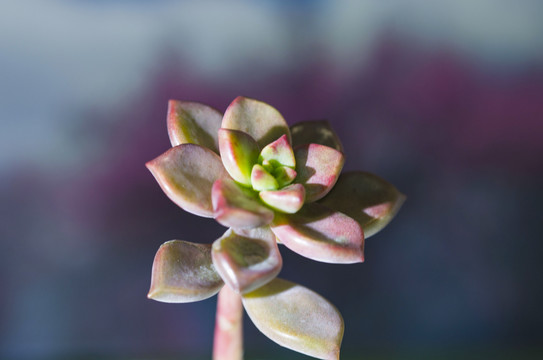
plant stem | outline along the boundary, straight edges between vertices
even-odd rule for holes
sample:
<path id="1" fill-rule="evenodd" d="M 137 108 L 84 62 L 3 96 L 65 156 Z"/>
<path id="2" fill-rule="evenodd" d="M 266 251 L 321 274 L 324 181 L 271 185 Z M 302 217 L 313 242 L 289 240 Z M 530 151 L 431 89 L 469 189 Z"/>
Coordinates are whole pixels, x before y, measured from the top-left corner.
<path id="1" fill-rule="evenodd" d="M 243 330 L 242 325 L 243 309 L 240 295 L 234 291 L 226 284 L 219 292 L 218 297 L 216 319 L 214 338 L 213 355 L 213 360 L 242 360 L 243 356 L 243 345 L 242 334 Z"/>

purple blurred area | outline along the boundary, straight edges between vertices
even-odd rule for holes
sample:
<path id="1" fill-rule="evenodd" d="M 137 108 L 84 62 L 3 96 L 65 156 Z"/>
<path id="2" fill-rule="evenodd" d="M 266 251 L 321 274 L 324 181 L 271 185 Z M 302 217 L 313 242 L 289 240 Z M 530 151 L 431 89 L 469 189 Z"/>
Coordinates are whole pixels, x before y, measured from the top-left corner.
<path id="1" fill-rule="evenodd" d="M 307 119 L 328 119 L 343 142 L 347 158 L 345 170 L 364 169 L 387 179 L 408 196 L 397 218 L 382 232 L 366 241 L 366 263 L 354 265 L 330 265 L 307 260 L 281 246 L 284 263 L 281 277 L 303 284 L 331 300 L 344 315 L 346 329 L 342 348 L 345 358 L 359 359 L 367 353 L 380 359 L 423 358 L 535 358 L 543 353 L 542 223 L 543 175 L 543 3 L 535 1 L 315 1 L 208 1 L 5 1 L 0 9 L 0 359 L 20 359 L 164 357 L 210 358 L 216 297 L 199 303 L 171 305 L 146 299 L 154 253 L 163 242 L 173 239 L 210 243 L 225 231 L 211 220 L 188 214 L 169 201 L 143 164 L 169 149 L 165 119 L 168 98 L 199 101 L 223 110 L 239 94 L 259 99 L 274 105 L 290 124 Z M 245 336 L 247 358 L 307 358 L 271 343 L 247 319 Z"/>

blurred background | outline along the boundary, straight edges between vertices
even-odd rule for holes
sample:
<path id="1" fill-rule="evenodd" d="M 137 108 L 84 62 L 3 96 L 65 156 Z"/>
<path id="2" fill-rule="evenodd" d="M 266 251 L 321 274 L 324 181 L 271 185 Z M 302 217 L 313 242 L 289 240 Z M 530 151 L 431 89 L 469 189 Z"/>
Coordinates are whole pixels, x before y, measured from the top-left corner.
<path id="1" fill-rule="evenodd" d="M 344 315 L 346 329 L 342 349 L 344 359 L 543 359 L 542 213 L 543 179 L 543 2 L 498 0 L 458 1 L 393 0 L 389 1 L 196 1 L 2 0 L 0 10 L 0 359 L 210 358 L 216 297 L 194 304 L 163 304 L 146 299 L 154 253 L 163 242 L 174 238 L 211 244 L 225 229 L 212 221 L 188 214 L 169 201 L 143 164 L 169 149 L 165 120 L 168 99 L 196 100 L 223 110 L 238 94 L 260 99 L 278 108 L 289 124 L 308 119 L 328 119 L 342 140 L 347 154 L 346 170 L 362 169 L 378 174 L 398 187 L 408 198 L 394 222 L 366 243 L 366 263 L 354 265 L 329 265 L 307 260 L 281 246 L 285 264 L 281 276 L 309 287 L 332 301 Z M 309 359 L 268 341 L 246 318 L 245 337 L 247 359 Z"/>

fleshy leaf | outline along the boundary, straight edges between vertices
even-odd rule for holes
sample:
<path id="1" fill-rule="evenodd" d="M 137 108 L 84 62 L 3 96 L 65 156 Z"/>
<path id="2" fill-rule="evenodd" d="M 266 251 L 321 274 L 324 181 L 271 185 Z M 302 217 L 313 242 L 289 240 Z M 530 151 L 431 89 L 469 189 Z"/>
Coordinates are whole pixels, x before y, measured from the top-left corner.
<path id="1" fill-rule="evenodd" d="M 222 120 L 222 114 L 215 109 L 201 103 L 170 100 L 168 106 L 167 128 L 171 144 L 175 146 L 186 143 L 194 143 L 209 148 L 218 154 L 218 140 L 217 136 Z"/>
<path id="2" fill-rule="evenodd" d="M 243 293 L 251 291 L 267 283 L 277 276 L 281 269 L 282 265 L 282 259 L 275 241 L 266 237 L 258 238 L 259 233 L 242 235 L 237 233 L 232 229 L 228 229 L 224 235 L 213 243 L 212 250 L 212 259 L 216 269 L 227 285 L 239 293 Z"/>
<path id="3" fill-rule="evenodd" d="M 339 151 L 343 151 L 343 147 L 338 137 L 327 120 L 317 120 L 315 121 L 306 121 L 297 123 L 290 127 L 292 138 L 292 146 L 295 147 L 306 144 L 312 143 L 324 145 L 335 149 Z"/>
<path id="4" fill-rule="evenodd" d="M 253 189 L 257 191 L 270 190 L 274 190 L 278 188 L 278 182 L 265 168 L 258 164 L 255 164 L 252 169 L 251 176 L 251 181 Z"/>
<path id="5" fill-rule="evenodd" d="M 246 237 L 262 239 L 267 242 L 276 241 L 277 241 L 275 235 L 271 230 L 269 226 L 264 226 L 260 227 L 245 229 L 235 229 L 235 232 L 238 234 Z"/>
<path id="6" fill-rule="evenodd" d="M 320 359 L 338 359 L 344 330 L 344 325 L 342 317 L 338 310 L 327 300 L 313 291 L 300 285 L 278 278 L 254 291 L 242 296 L 243 305 L 249 316 L 255 325 L 263 334 L 283 347 Z"/>
<path id="7" fill-rule="evenodd" d="M 239 96 L 229 106 L 225 112 L 222 122 L 222 128 L 242 131 L 253 137 L 257 142 L 261 148 L 282 136 L 286 134 L 290 144 L 290 131 L 287 124 L 281 114 L 273 107 L 263 102 L 253 99 Z"/>
<path id="8" fill-rule="evenodd" d="M 341 152 L 327 146 L 316 144 L 307 144 L 297 147 L 294 151 L 296 159 L 296 165 L 297 177 L 295 181 L 304 185 L 306 192 L 306 203 L 315 201 L 323 197 L 329 192 L 336 182 L 343 167 L 344 161 L 344 156 Z"/>
<path id="9" fill-rule="evenodd" d="M 168 197 L 179 206 L 190 213 L 206 217 L 213 217 L 213 209 L 211 199 L 211 189 L 213 184 L 217 179 L 228 176 L 218 155 L 209 149 L 195 144 L 182 144 L 172 148 L 153 160 L 149 161 L 146 165 Z"/>
<path id="10" fill-rule="evenodd" d="M 275 141 L 265 146 L 262 150 L 259 157 L 259 162 L 266 161 L 273 165 L 275 164 L 280 165 L 286 166 L 294 168 L 295 164 L 294 154 L 292 149 L 285 134 Z"/>
<path id="11" fill-rule="evenodd" d="M 212 190 L 212 200 L 215 219 L 224 226 L 236 228 L 252 228 L 262 226 L 268 224 L 273 220 L 274 212 L 260 203 L 256 193 L 251 189 L 245 188 L 239 185 L 234 181 L 228 178 L 218 179 L 213 185 Z"/>
<path id="12" fill-rule="evenodd" d="M 362 228 L 358 222 L 344 214 L 317 203 L 307 204 L 295 214 L 282 214 L 278 213 L 270 227 L 275 234 L 286 247 L 303 256 L 318 261 L 330 263 L 355 263 L 364 261 L 363 251 L 364 243 L 364 236 Z"/>
<path id="13" fill-rule="evenodd" d="M 271 207 L 279 211 L 292 214 L 297 212 L 304 204 L 305 190 L 302 184 L 293 184 L 280 190 L 270 191 L 261 191 L 259 195 L 263 202 L 264 202 Z"/>
<path id="14" fill-rule="evenodd" d="M 297 175 L 297 174 L 295 170 L 285 166 L 281 166 L 274 169 L 273 174 L 278 183 L 279 187 L 283 187 L 293 182 Z"/>
<path id="15" fill-rule="evenodd" d="M 199 301 L 210 297 L 216 294 L 224 284 L 212 263 L 211 252 L 211 245 L 194 243 L 178 240 L 172 240 L 163 244 L 157 252 L 153 263 L 151 285 L 148 295 L 151 299 L 163 302 L 176 303 Z"/>
<path id="16" fill-rule="evenodd" d="M 396 214 L 405 200 L 405 196 L 401 193 L 391 184 L 377 176 L 366 172 L 350 172 L 342 174 L 331 192 L 323 199 L 318 202 L 334 209 L 340 211 L 358 221 L 364 230 L 365 239 L 375 234 L 385 227 L 392 219 Z"/>
<path id="17" fill-rule="evenodd" d="M 246 186 L 251 186 L 251 171 L 253 166 L 257 161 L 259 153 L 259 148 L 256 142 L 252 137 L 245 133 L 237 130 L 220 129 L 218 135 L 220 153 L 224 166 L 233 179 Z"/>

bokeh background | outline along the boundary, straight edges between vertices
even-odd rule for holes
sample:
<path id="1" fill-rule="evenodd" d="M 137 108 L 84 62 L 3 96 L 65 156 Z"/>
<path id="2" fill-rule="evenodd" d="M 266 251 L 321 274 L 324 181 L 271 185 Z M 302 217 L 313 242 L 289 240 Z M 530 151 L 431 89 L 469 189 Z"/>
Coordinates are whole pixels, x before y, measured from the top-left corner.
<path id="1" fill-rule="evenodd" d="M 395 1 L 180 1 L 2 0 L 0 10 L 0 359 L 210 358 L 216 297 L 199 303 L 176 305 L 154 302 L 146 298 L 154 254 L 162 243 L 173 238 L 209 243 L 221 235 L 225 228 L 182 211 L 167 199 L 143 164 L 169 148 L 165 120 L 168 98 L 199 101 L 224 110 L 237 95 L 251 96 L 276 106 L 290 124 L 307 119 L 329 119 L 345 145 L 347 170 L 362 169 L 378 174 L 396 185 L 409 198 L 395 220 L 383 231 L 366 242 L 366 263 L 354 265 L 328 265 L 307 260 L 281 247 L 285 265 L 281 276 L 309 287 L 331 300 L 342 311 L 346 324 L 342 359 L 438 359 L 477 358 L 530 359 L 543 358 L 542 214 L 543 186 L 543 1 L 478 0 L 438 1 L 413 0 Z M 246 320 L 245 337 L 247 359 L 307 359 L 272 343 Z"/>

